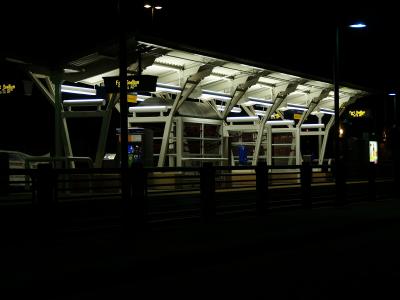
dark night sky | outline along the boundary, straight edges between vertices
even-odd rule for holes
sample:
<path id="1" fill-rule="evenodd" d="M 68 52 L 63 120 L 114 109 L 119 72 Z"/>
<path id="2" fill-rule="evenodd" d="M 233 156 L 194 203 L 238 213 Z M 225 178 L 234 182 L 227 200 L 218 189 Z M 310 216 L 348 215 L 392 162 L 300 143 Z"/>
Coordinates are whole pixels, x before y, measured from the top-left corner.
<path id="1" fill-rule="evenodd" d="M 347 1 L 346 5 L 328 2 L 296 1 L 295 5 L 285 1 L 262 1 L 240 4 L 235 1 L 164 1 L 164 9 L 155 15 L 153 24 L 149 12 L 143 10 L 142 1 L 129 1 L 126 9 L 125 28 L 131 33 L 146 34 L 169 40 L 175 43 L 250 60 L 328 79 L 332 78 L 332 63 L 334 44 L 334 26 L 337 16 L 344 25 L 349 20 L 364 19 L 369 26 L 367 30 L 359 31 L 344 30 L 342 35 L 341 44 L 341 69 L 342 81 L 373 89 L 382 94 L 393 88 L 400 90 L 400 62 L 398 55 L 400 48 L 399 38 L 400 26 L 397 22 L 397 11 L 393 4 L 386 5 L 381 1 L 369 5 L 363 2 L 361 7 L 353 1 Z M 94 52 L 99 45 L 118 41 L 118 15 L 116 0 L 102 1 L 83 1 L 71 0 L 63 2 L 29 1 L 30 2 L 16 0 L 11 3 L 2 3 L 0 23 L 1 32 L 0 55 L 22 59 L 51 67 L 63 61 L 68 61 Z M 17 118 L 7 111 L 19 111 L 20 103 L 11 102 L 9 108 L 2 110 L 3 130 L 0 134 L 3 138 L 9 136 L 0 147 L 7 147 L 13 150 L 25 151 L 27 141 L 19 141 L 23 132 L 9 133 L 7 129 L 20 126 L 21 114 Z M 35 122 L 38 131 L 46 132 L 46 142 L 42 143 L 46 149 L 38 149 L 36 154 L 44 154 L 51 143 L 52 132 L 49 130 L 52 116 L 45 100 L 42 107 L 36 107 Z M 10 75 L 9 71 L 0 64 L 0 75 Z M 13 144 L 12 138 L 21 142 Z"/>
<path id="2" fill-rule="evenodd" d="M 341 42 L 341 71 L 343 81 L 374 88 L 380 90 L 400 87 L 400 76 L 397 71 L 400 65 L 397 55 L 400 51 L 400 45 L 397 41 L 400 31 L 400 26 L 396 20 L 397 11 L 393 4 L 385 3 L 381 1 L 370 4 L 352 1 L 340 2 L 306 1 L 297 1 L 293 4 L 287 1 L 255 1 L 251 2 L 217 1 L 204 0 L 200 1 L 164 1 L 164 9 L 156 14 L 152 25 L 150 14 L 142 9 L 142 1 L 127 1 L 126 18 L 126 28 L 131 32 L 146 33 L 184 44 L 283 67 L 297 71 L 327 78 L 332 77 L 332 58 L 334 46 L 334 24 L 337 17 L 345 24 L 349 20 L 365 20 L 370 27 L 366 30 L 357 32 L 347 29 L 343 32 Z M 62 3 L 39 1 L 17 1 L 3 6 L 1 25 L 3 33 L 1 51 L 5 55 L 24 58 L 51 65 L 59 61 L 67 60 L 85 52 L 95 50 L 97 45 L 117 39 L 118 33 L 116 0 L 102 1 L 83 1 L 71 0 Z"/>

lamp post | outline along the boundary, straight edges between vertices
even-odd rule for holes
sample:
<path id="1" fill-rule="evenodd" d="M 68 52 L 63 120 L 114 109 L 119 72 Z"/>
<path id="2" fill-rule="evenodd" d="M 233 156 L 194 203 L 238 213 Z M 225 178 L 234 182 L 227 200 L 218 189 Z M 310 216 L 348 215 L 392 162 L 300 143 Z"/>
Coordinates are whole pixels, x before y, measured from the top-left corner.
<path id="1" fill-rule="evenodd" d="M 339 202 L 343 201 L 344 181 L 342 170 L 342 163 L 340 155 L 340 127 L 339 123 L 340 117 L 339 107 L 340 109 L 339 100 L 339 59 L 340 37 L 340 32 L 341 26 L 339 21 L 337 20 L 335 30 L 335 46 L 333 66 L 333 74 L 334 96 L 334 136 L 334 158 L 336 171 L 335 174 L 335 180 L 337 192 L 337 201 Z M 363 23 L 356 23 L 348 26 L 351 28 L 364 28 L 367 26 Z"/>
<path id="2" fill-rule="evenodd" d="M 392 142 L 392 154 L 394 166 L 394 178 L 396 185 L 396 187 L 400 180 L 400 175 L 399 164 L 400 160 L 396 154 L 397 154 L 399 147 L 399 138 L 397 122 L 397 108 L 396 93 L 392 92 L 387 95 L 394 97 L 393 98 L 393 121 L 391 138 Z"/>
<path id="3" fill-rule="evenodd" d="M 161 10 L 162 8 L 161 2 L 160 4 L 159 1 L 146 1 L 144 5 L 144 8 L 149 9 L 151 9 L 152 23 L 154 20 L 154 14 L 155 10 Z"/>

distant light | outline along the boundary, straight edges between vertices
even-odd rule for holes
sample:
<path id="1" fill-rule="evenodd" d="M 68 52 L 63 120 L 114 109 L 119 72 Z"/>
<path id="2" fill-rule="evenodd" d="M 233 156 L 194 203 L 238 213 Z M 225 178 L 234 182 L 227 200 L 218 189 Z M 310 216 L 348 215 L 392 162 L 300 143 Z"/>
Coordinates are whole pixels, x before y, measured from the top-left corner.
<path id="1" fill-rule="evenodd" d="M 357 24 L 352 24 L 348 26 L 351 28 L 363 28 L 367 27 L 367 25 L 363 23 L 355 23 Z"/>
<path id="2" fill-rule="evenodd" d="M 392 96 L 396 96 L 396 93 L 390 93 L 387 95 Z"/>
<path id="3" fill-rule="evenodd" d="M 144 8 L 148 8 L 146 9 L 151 8 L 151 5 L 150 4 L 146 4 L 145 3 Z"/>
<path id="4" fill-rule="evenodd" d="M 162 6 L 158 5 L 154 7 L 156 8 L 155 9 L 159 10 L 162 9 Z"/>

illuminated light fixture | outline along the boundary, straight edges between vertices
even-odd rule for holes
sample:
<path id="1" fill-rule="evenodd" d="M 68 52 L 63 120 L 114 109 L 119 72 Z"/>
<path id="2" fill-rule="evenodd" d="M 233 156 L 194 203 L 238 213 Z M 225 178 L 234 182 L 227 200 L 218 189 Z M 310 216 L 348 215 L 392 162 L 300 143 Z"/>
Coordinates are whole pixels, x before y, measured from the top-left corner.
<path id="1" fill-rule="evenodd" d="M 94 88 L 90 88 L 75 86 L 65 85 L 61 85 L 61 92 L 68 93 L 78 94 L 89 95 L 96 95 L 96 89 Z"/>
<path id="2" fill-rule="evenodd" d="M 396 96 L 396 93 L 392 92 L 387 95 L 389 96 Z"/>
<path id="3" fill-rule="evenodd" d="M 313 124 L 303 124 L 302 123 L 301 128 L 306 128 L 304 129 L 311 128 L 325 128 L 325 124 L 322 124 L 317 123 Z"/>
<path id="4" fill-rule="evenodd" d="M 79 73 L 80 71 L 75 69 L 65 68 L 63 69 L 64 73 L 69 74 L 75 73 Z"/>
<path id="5" fill-rule="evenodd" d="M 157 83 L 156 87 L 156 91 L 163 91 L 175 93 L 180 93 L 182 90 L 182 88 L 178 86 L 172 85 L 167 84 Z"/>
<path id="6" fill-rule="evenodd" d="M 288 109 L 295 110 L 307 111 L 309 109 L 305 106 L 297 105 L 296 104 L 288 103 L 287 106 Z"/>
<path id="7" fill-rule="evenodd" d="M 368 26 L 364 23 L 360 23 L 362 22 L 358 23 L 357 23 L 349 25 L 350 28 L 365 28 Z"/>
<path id="8" fill-rule="evenodd" d="M 326 109 L 320 109 L 320 112 L 325 114 L 334 115 L 335 114 L 334 110 Z"/>
<path id="9" fill-rule="evenodd" d="M 162 7 L 161 5 L 157 5 L 156 4 L 155 9 L 159 10 L 163 8 Z"/>
<path id="10" fill-rule="evenodd" d="M 344 132 L 343 128 L 339 128 L 339 137 L 342 138 L 344 133 Z"/>
<path id="11" fill-rule="evenodd" d="M 285 106 L 283 106 L 277 109 L 281 111 L 292 110 L 296 110 L 307 111 L 308 109 L 307 107 L 303 106 L 298 106 L 293 104 L 289 104 L 289 103 Z"/>
<path id="12" fill-rule="evenodd" d="M 271 126 L 286 125 L 294 125 L 294 120 L 270 120 L 272 121 L 267 121 L 266 124 Z"/>
<path id="13" fill-rule="evenodd" d="M 137 97 L 137 101 L 142 102 L 149 98 L 151 98 L 151 96 L 143 95 L 139 95 L 138 93 Z"/>
<path id="14" fill-rule="evenodd" d="M 202 90 L 202 93 L 200 97 L 207 97 L 224 101 L 230 100 L 233 98 L 229 94 L 216 92 L 208 90 Z"/>
<path id="15" fill-rule="evenodd" d="M 273 104 L 274 103 L 270 100 L 263 99 L 261 98 L 250 97 L 246 98 L 250 101 L 245 102 L 244 105 L 248 106 L 253 105 L 257 105 L 267 107 L 271 107 Z"/>
<path id="16" fill-rule="evenodd" d="M 168 111 L 169 107 L 167 106 L 136 106 L 134 107 L 129 107 L 129 112 L 134 113 L 139 112 L 164 112 Z"/>
<path id="17" fill-rule="evenodd" d="M 144 8 L 147 8 L 148 9 L 152 7 L 150 4 L 146 3 L 145 5 L 144 3 Z"/>
<path id="18" fill-rule="evenodd" d="M 252 122 L 257 121 L 259 120 L 258 116 L 242 116 L 240 117 L 229 117 L 226 119 L 228 123 L 229 122 Z"/>
<path id="19" fill-rule="evenodd" d="M 235 113 L 239 113 L 243 110 L 241 108 L 237 107 L 233 107 L 230 112 Z M 219 111 L 223 111 L 225 110 L 225 106 L 221 105 L 215 105 L 217 106 L 217 110 Z"/>
<path id="20" fill-rule="evenodd" d="M 254 110 L 255 115 L 260 116 L 265 116 L 266 115 L 266 111 L 258 110 Z"/>
<path id="21" fill-rule="evenodd" d="M 75 99 L 71 100 L 64 100 L 63 103 L 64 106 L 98 106 L 105 105 L 105 100 L 103 99 Z"/>

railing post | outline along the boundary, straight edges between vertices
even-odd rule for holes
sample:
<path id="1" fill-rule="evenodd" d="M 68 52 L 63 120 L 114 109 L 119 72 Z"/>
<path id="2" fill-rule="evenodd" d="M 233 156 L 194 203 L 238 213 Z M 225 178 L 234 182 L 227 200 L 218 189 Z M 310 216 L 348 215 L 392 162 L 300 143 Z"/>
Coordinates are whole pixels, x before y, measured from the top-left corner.
<path id="1" fill-rule="evenodd" d="M 137 233 L 143 231 L 146 225 L 147 217 L 147 206 L 146 197 L 147 193 L 146 189 L 147 185 L 147 175 L 146 171 L 141 163 L 135 163 L 126 171 L 128 172 L 127 176 L 128 192 L 127 199 L 123 199 L 123 209 L 122 213 L 124 229 L 131 233 L 136 232 Z"/>
<path id="2" fill-rule="evenodd" d="M 38 234 L 43 236 L 43 237 L 47 238 L 46 234 L 50 233 L 54 229 L 56 224 L 53 223 L 57 220 L 56 215 L 56 204 L 57 200 L 56 193 L 57 175 L 53 168 L 51 164 L 38 164 L 36 187 L 36 201 L 37 218 L 37 223 L 39 230 Z"/>
<path id="3" fill-rule="evenodd" d="M 201 210 L 201 217 L 204 222 L 209 222 L 215 219 L 216 214 L 215 191 L 215 187 L 216 171 L 211 162 L 205 162 L 200 170 L 200 178 Z"/>
<path id="4" fill-rule="evenodd" d="M 8 153 L 0 153 L 0 196 L 4 196 L 8 195 L 9 189 L 10 178 L 9 157 Z"/>
<path id="5" fill-rule="evenodd" d="M 340 160 L 335 164 L 335 173 L 337 173 L 336 188 L 336 194 L 335 203 L 340 206 L 346 204 L 347 200 L 346 189 L 346 174 L 345 167 L 344 163 L 342 159 L 338 159 Z"/>
<path id="6" fill-rule="evenodd" d="M 258 216 L 260 216 L 264 215 L 267 211 L 269 207 L 268 184 L 268 168 L 266 162 L 258 162 L 257 166 L 256 167 L 256 192 L 257 196 L 256 201 L 256 212 Z"/>
<path id="7" fill-rule="evenodd" d="M 369 163 L 368 176 L 368 200 L 373 201 L 377 200 L 376 199 L 376 164 L 372 162 Z"/>
<path id="8" fill-rule="evenodd" d="M 305 208 L 311 208 L 312 206 L 311 188 L 312 176 L 312 170 L 311 166 L 309 162 L 303 162 L 301 168 L 300 167 L 301 173 L 300 175 L 301 177 L 302 200 L 302 206 Z"/>

